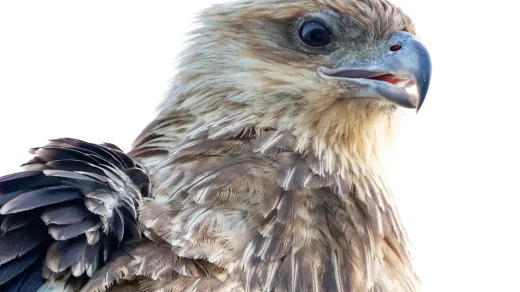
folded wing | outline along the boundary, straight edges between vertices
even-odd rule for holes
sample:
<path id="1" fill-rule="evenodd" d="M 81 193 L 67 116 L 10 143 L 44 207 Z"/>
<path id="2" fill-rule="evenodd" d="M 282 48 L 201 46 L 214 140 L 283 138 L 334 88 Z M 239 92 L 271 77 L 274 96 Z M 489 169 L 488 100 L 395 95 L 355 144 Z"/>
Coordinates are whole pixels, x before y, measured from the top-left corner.
<path id="1" fill-rule="evenodd" d="M 0 178 L 0 291 L 35 291 L 46 286 L 55 290 L 76 291 L 86 283 L 120 247 L 121 243 L 138 241 L 142 238 L 137 219 L 137 212 L 143 196 L 148 196 L 150 189 L 150 180 L 146 171 L 116 146 L 109 144 L 97 145 L 74 139 L 66 138 L 53 140 L 44 147 L 32 149 L 35 158 L 22 166 L 23 171 Z"/>

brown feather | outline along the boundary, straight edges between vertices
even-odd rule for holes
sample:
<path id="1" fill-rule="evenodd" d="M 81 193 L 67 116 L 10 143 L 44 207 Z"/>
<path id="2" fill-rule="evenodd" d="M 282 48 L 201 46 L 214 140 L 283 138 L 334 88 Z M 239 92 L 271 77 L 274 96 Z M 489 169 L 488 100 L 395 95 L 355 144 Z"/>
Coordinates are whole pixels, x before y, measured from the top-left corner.
<path id="1" fill-rule="evenodd" d="M 399 9 L 385 0 L 244 0 L 239 2 L 216 5 L 201 14 L 198 28 L 192 32 L 188 48 L 181 54 L 178 73 L 155 119 L 141 132 L 128 156 L 113 144 L 96 145 L 69 138 L 53 140 L 47 146 L 30 150 L 36 156 L 23 166 L 25 172 L 0 178 L 0 270 L 5 272 L 7 285 L 14 287 L 22 282 L 54 291 L 120 291 L 132 292 L 217 291 L 354 291 L 416 291 L 418 283 L 408 254 L 406 234 L 385 181 L 380 161 L 397 112 L 395 106 L 375 98 L 351 98 L 358 88 L 348 81 L 323 80 L 316 75 L 316 68 L 370 59 L 375 49 L 386 45 L 388 36 L 397 31 L 414 32 L 413 22 Z M 318 53 L 298 43 L 299 20 L 310 18 L 326 18 L 331 30 L 344 39 L 336 50 Z M 33 232 L 28 228 L 34 223 L 37 230 Z"/>

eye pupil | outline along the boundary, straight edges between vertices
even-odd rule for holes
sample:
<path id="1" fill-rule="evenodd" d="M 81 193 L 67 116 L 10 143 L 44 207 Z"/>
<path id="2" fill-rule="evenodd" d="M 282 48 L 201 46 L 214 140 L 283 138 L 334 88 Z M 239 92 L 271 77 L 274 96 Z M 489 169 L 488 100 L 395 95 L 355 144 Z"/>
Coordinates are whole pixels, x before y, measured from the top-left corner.
<path id="1" fill-rule="evenodd" d="M 317 47 L 321 47 L 326 45 L 330 43 L 331 36 L 329 30 L 325 26 L 318 22 L 314 21 L 310 21 L 303 24 L 300 31 L 300 36 L 304 43 L 310 46 Z"/>

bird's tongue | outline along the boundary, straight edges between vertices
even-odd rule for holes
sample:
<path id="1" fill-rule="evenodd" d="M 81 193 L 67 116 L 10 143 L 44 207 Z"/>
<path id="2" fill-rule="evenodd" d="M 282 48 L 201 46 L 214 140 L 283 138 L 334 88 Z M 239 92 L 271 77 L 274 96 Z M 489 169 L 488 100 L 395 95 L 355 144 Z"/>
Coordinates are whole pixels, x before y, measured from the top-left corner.
<path id="1" fill-rule="evenodd" d="M 413 84 L 413 80 L 400 78 L 392 74 L 388 73 L 374 72 L 363 70 L 344 70 L 331 74 L 330 76 L 340 77 L 347 78 L 359 78 L 375 80 L 386 82 L 394 85 L 403 87 L 407 87 Z"/>
<path id="2" fill-rule="evenodd" d="M 397 78 L 395 75 L 389 74 L 384 74 L 382 75 L 374 76 L 369 79 L 384 81 L 385 82 L 387 82 L 396 85 L 397 85 L 406 79 Z"/>

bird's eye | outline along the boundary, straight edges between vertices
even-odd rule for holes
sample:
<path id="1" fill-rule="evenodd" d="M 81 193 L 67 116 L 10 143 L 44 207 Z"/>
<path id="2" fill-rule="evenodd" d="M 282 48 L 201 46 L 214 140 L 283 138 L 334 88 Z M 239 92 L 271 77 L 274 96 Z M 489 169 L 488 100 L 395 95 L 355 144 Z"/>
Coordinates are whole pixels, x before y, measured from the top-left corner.
<path id="1" fill-rule="evenodd" d="M 300 31 L 300 37 L 304 43 L 310 46 L 315 47 L 321 47 L 326 45 L 330 43 L 331 39 L 331 34 L 329 30 L 325 26 L 320 23 L 316 21 L 309 21 L 302 24 Z"/>

